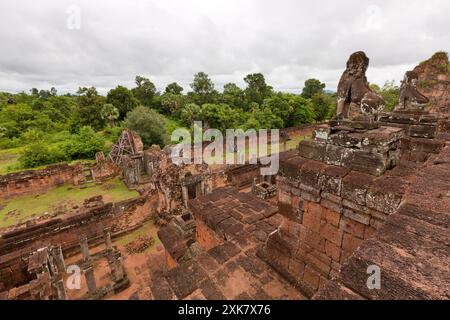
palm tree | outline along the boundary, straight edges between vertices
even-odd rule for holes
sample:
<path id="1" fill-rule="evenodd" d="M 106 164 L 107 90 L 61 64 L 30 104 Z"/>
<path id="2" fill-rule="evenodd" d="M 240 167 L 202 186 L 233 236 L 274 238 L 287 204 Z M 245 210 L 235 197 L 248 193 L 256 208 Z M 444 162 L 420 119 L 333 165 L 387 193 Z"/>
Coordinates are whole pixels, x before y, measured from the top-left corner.
<path id="1" fill-rule="evenodd" d="M 101 116 L 103 119 L 108 121 L 111 128 L 114 127 L 114 121 L 118 119 L 119 117 L 119 113 L 118 109 L 111 104 L 104 104 L 104 105 L 101 110 Z"/>
<path id="2" fill-rule="evenodd" d="M 182 113 L 183 117 L 184 117 L 188 120 L 191 127 L 192 127 L 195 119 L 199 114 L 201 110 L 200 106 L 197 106 L 199 105 L 192 103 L 190 103 L 183 107 Z"/>

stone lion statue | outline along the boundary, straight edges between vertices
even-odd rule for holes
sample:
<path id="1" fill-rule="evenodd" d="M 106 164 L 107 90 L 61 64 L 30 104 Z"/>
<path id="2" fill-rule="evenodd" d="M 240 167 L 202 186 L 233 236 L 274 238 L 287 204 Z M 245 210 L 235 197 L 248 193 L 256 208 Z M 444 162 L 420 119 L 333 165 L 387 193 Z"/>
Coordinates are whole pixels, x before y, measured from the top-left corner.
<path id="1" fill-rule="evenodd" d="M 369 59 L 363 51 L 359 51 L 350 55 L 346 68 L 340 79 L 337 90 L 338 101 L 336 119 L 362 120 L 365 121 L 376 121 L 380 113 L 384 111 L 385 105 L 384 99 L 377 93 L 370 88 L 366 77 L 366 73 L 369 63 Z"/>
<path id="2" fill-rule="evenodd" d="M 418 76 L 416 72 L 412 71 L 407 71 L 402 82 L 400 89 L 400 95 L 398 103 L 394 111 L 405 111 L 424 110 L 429 101 L 428 98 L 418 91 L 417 85 L 418 81 Z"/>

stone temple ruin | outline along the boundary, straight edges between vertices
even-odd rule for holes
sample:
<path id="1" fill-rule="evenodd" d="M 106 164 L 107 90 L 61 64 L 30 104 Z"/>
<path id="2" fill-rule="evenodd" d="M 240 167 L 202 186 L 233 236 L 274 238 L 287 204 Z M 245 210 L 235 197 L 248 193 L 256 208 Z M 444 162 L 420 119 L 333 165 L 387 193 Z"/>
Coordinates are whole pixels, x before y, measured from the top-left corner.
<path id="1" fill-rule="evenodd" d="M 138 135 L 126 129 L 109 155 L 97 154 L 97 164 L 88 166 L 52 166 L 43 170 L 0 176 L 0 193 L 2 198 L 10 198 L 51 188 L 60 184 L 83 185 L 88 180 L 99 182 L 112 176 L 120 176 L 128 188 L 139 191 L 139 197 L 111 204 L 98 197 L 87 199 L 82 206 L 48 218 L 38 218 L 0 230 L 0 299 L 93 299 L 110 298 L 135 299 L 450 299 L 449 265 L 450 257 L 450 101 L 448 56 L 439 53 L 404 75 L 399 102 L 393 112 L 385 112 L 383 98 L 369 88 L 366 74 L 370 61 L 363 51 L 350 56 L 337 88 L 338 102 L 337 115 L 327 123 L 294 129 L 311 139 L 301 139 L 296 149 L 280 153 L 280 170 L 276 176 L 260 177 L 261 163 L 229 166 L 175 165 L 170 158 L 171 146 L 144 148 Z M 147 225 L 151 220 L 161 243 L 142 263 L 122 249 L 117 239 Z M 82 289 L 75 294 L 67 286 L 69 263 L 79 265 L 82 276 Z M 370 268 L 378 268 L 381 276 L 381 289 L 367 286 Z M 296 135 L 289 130 L 289 138 Z"/>

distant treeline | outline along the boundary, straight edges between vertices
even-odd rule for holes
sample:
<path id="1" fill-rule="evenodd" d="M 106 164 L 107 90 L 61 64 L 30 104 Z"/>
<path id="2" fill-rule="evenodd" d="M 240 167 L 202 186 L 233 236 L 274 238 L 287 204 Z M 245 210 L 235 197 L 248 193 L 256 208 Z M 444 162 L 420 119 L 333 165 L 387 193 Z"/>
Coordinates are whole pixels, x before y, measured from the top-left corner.
<path id="1" fill-rule="evenodd" d="M 70 94 L 58 95 L 56 88 L 45 90 L 31 89 L 29 93 L 22 92 L 17 94 L 0 93 L 0 149 L 24 147 L 20 161 L 22 167 L 33 167 L 54 162 L 93 158 L 96 151 L 108 148 L 117 137 L 123 127 L 128 127 L 139 132 L 147 146 L 154 144 L 164 145 L 169 142 L 168 135 L 177 127 L 191 127 L 195 121 L 203 121 L 208 127 L 223 130 L 230 128 L 254 129 L 267 128 L 285 128 L 322 121 L 329 118 L 334 114 L 336 106 L 335 93 L 325 92 L 325 84 L 316 79 L 308 79 L 305 83 L 301 94 L 277 92 L 268 84 L 261 73 L 249 74 L 244 79 L 247 87 L 241 88 L 233 83 L 226 84 L 221 92 L 215 89 L 215 85 L 206 73 L 200 72 L 195 75 L 189 92 L 185 93 L 183 87 L 175 82 L 168 84 L 163 92 L 158 92 L 153 82 L 143 76 L 135 76 L 135 87 L 130 89 L 123 86 L 118 86 L 107 93 L 106 97 L 99 94 L 95 87 L 80 87 L 75 95 Z M 390 101 L 398 95 L 398 87 L 389 82 L 382 88 L 374 87 Z"/>

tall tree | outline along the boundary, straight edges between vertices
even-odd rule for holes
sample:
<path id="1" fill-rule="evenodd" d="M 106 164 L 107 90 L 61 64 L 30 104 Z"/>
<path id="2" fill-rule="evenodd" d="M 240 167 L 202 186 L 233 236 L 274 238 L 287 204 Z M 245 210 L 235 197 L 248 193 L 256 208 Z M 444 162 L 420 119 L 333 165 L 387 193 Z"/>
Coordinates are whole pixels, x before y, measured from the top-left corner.
<path id="1" fill-rule="evenodd" d="M 325 84 L 316 79 L 312 78 L 305 81 L 305 83 L 304 87 L 302 91 L 302 95 L 304 98 L 311 99 L 314 94 L 319 93 L 323 93 L 324 87 L 325 89 Z"/>
<path id="2" fill-rule="evenodd" d="M 166 119 L 155 111 L 151 109 L 141 106 L 139 106 L 132 111 L 128 113 L 124 123 L 125 127 L 135 131 L 140 135 L 145 146 L 148 147 L 154 144 L 160 145 L 161 147 L 165 145 L 169 141 L 166 130 Z"/>
<path id="3" fill-rule="evenodd" d="M 175 82 L 168 84 L 165 89 L 165 93 L 169 93 L 177 95 L 180 95 L 184 89 L 179 85 Z"/>
<path id="4" fill-rule="evenodd" d="M 400 86 L 396 85 L 394 80 L 390 81 L 386 81 L 380 91 L 381 94 L 386 103 L 386 111 L 392 111 L 397 103 L 398 103 L 400 92 Z"/>
<path id="5" fill-rule="evenodd" d="M 107 102 L 115 106 L 119 111 L 119 119 L 124 119 L 127 113 L 135 108 L 140 102 L 135 98 L 130 90 L 122 86 L 117 86 L 116 88 L 109 91 L 107 95 Z"/>
<path id="6" fill-rule="evenodd" d="M 194 77 L 194 79 L 190 86 L 192 88 L 193 92 L 190 93 L 190 97 L 196 104 L 201 105 L 208 103 L 214 103 L 217 93 L 217 92 L 214 88 L 214 84 L 207 74 L 203 72 L 198 72 Z"/>
<path id="7" fill-rule="evenodd" d="M 161 99 L 162 113 L 166 115 L 171 116 L 176 118 L 180 116 L 180 113 L 185 103 L 185 96 L 171 93 L 163 93 L 165 94 L 161 95 Z"/>
<path id="8" fill-rule="evenodd" d="M 322 93 L 317 93 L 312 96 L 311 101 L 314 112 L 316 122 L 317 121 L 322 121 L 324 120 L 330 115 L 331 111 L 336 103 L 336 99 L 334 99 L 329 95 Z"/>
<path id="9" fill-rule="evenodd" d="M 253 73 L 255 74 L 250 74 L 245 77 L 244 80 L 247 84 L 247 88 L 244 91 L 246 99 L 247 105 L 247 109 L 252 102 L 256 103 L 261 106 L 265 98 L 269 97 L 272 93 L 272 87 L 267 85 L 265 79 L 264 75 L 260 73 Z"/>
<path id="10" fill-rule="evenodd" d="M 234 108 L 243 108 L 244 104 L 244 94 L 243 90 L 233 83 L 228 83 L 224 85 L 224 88 L 222 96 L 222 100 L 224 103 L 229 105 Z"/>
<path id="11" fill-rule="evenodd" d="M 104 120 L 108 121 L 109 124 L 111 128 L 114 127 L 114 121 L 118 119 L 119 117 L 119 112 L 115 106 L 111 104 L 104 104 L 101 110 L 101 115 Z"/>
<path id="12" fill-rule="evenodd" d="M 105 122 L 100 113 L 101 109 L 105 102 L 105 98 L 99 95 L 95 87 L 80 87 L 77 92 L 78 96 L 76 97 L 77 111 L 76 115 L 72 121 L 72 131 L 77 131 L 82 126 L 90 126 L 96 130 L 99 130 L 103 128 L 105 124 Z"/>
<path id="13" fill-rule="evenodd" d="M 292 96 L 289 102 L 293 109 L 291 118 L 292 120 L 291 125 L 294 126 L 299 126 L 299 125 L 312 123 L 314 120 L 314 112 L 310 100 L 309 100 L 297 95 Z"/>
<path id="14" fill-rule="evenodd" d="M 133 96 L 137 99 L 138 99 L 141 104 L 147 106 L 151 106 L 153 101 L 153 99 L 157 92 L 156 87 L 149 79 L 141 76 L 136 76 L 135 80 L 136 86 L 136 87 L 132 89 Z"/>
<path id="15" fill-rule="evenodd" d="M 184 120 L 184 122 L 188 124 L 192 127 L 194 123 L 195 120 L 199 119 L 201 111 L 201 109 L 199 105 L 193 103 L 189 103 L 183 107 L 181 114 L 182 120 Z"/>

